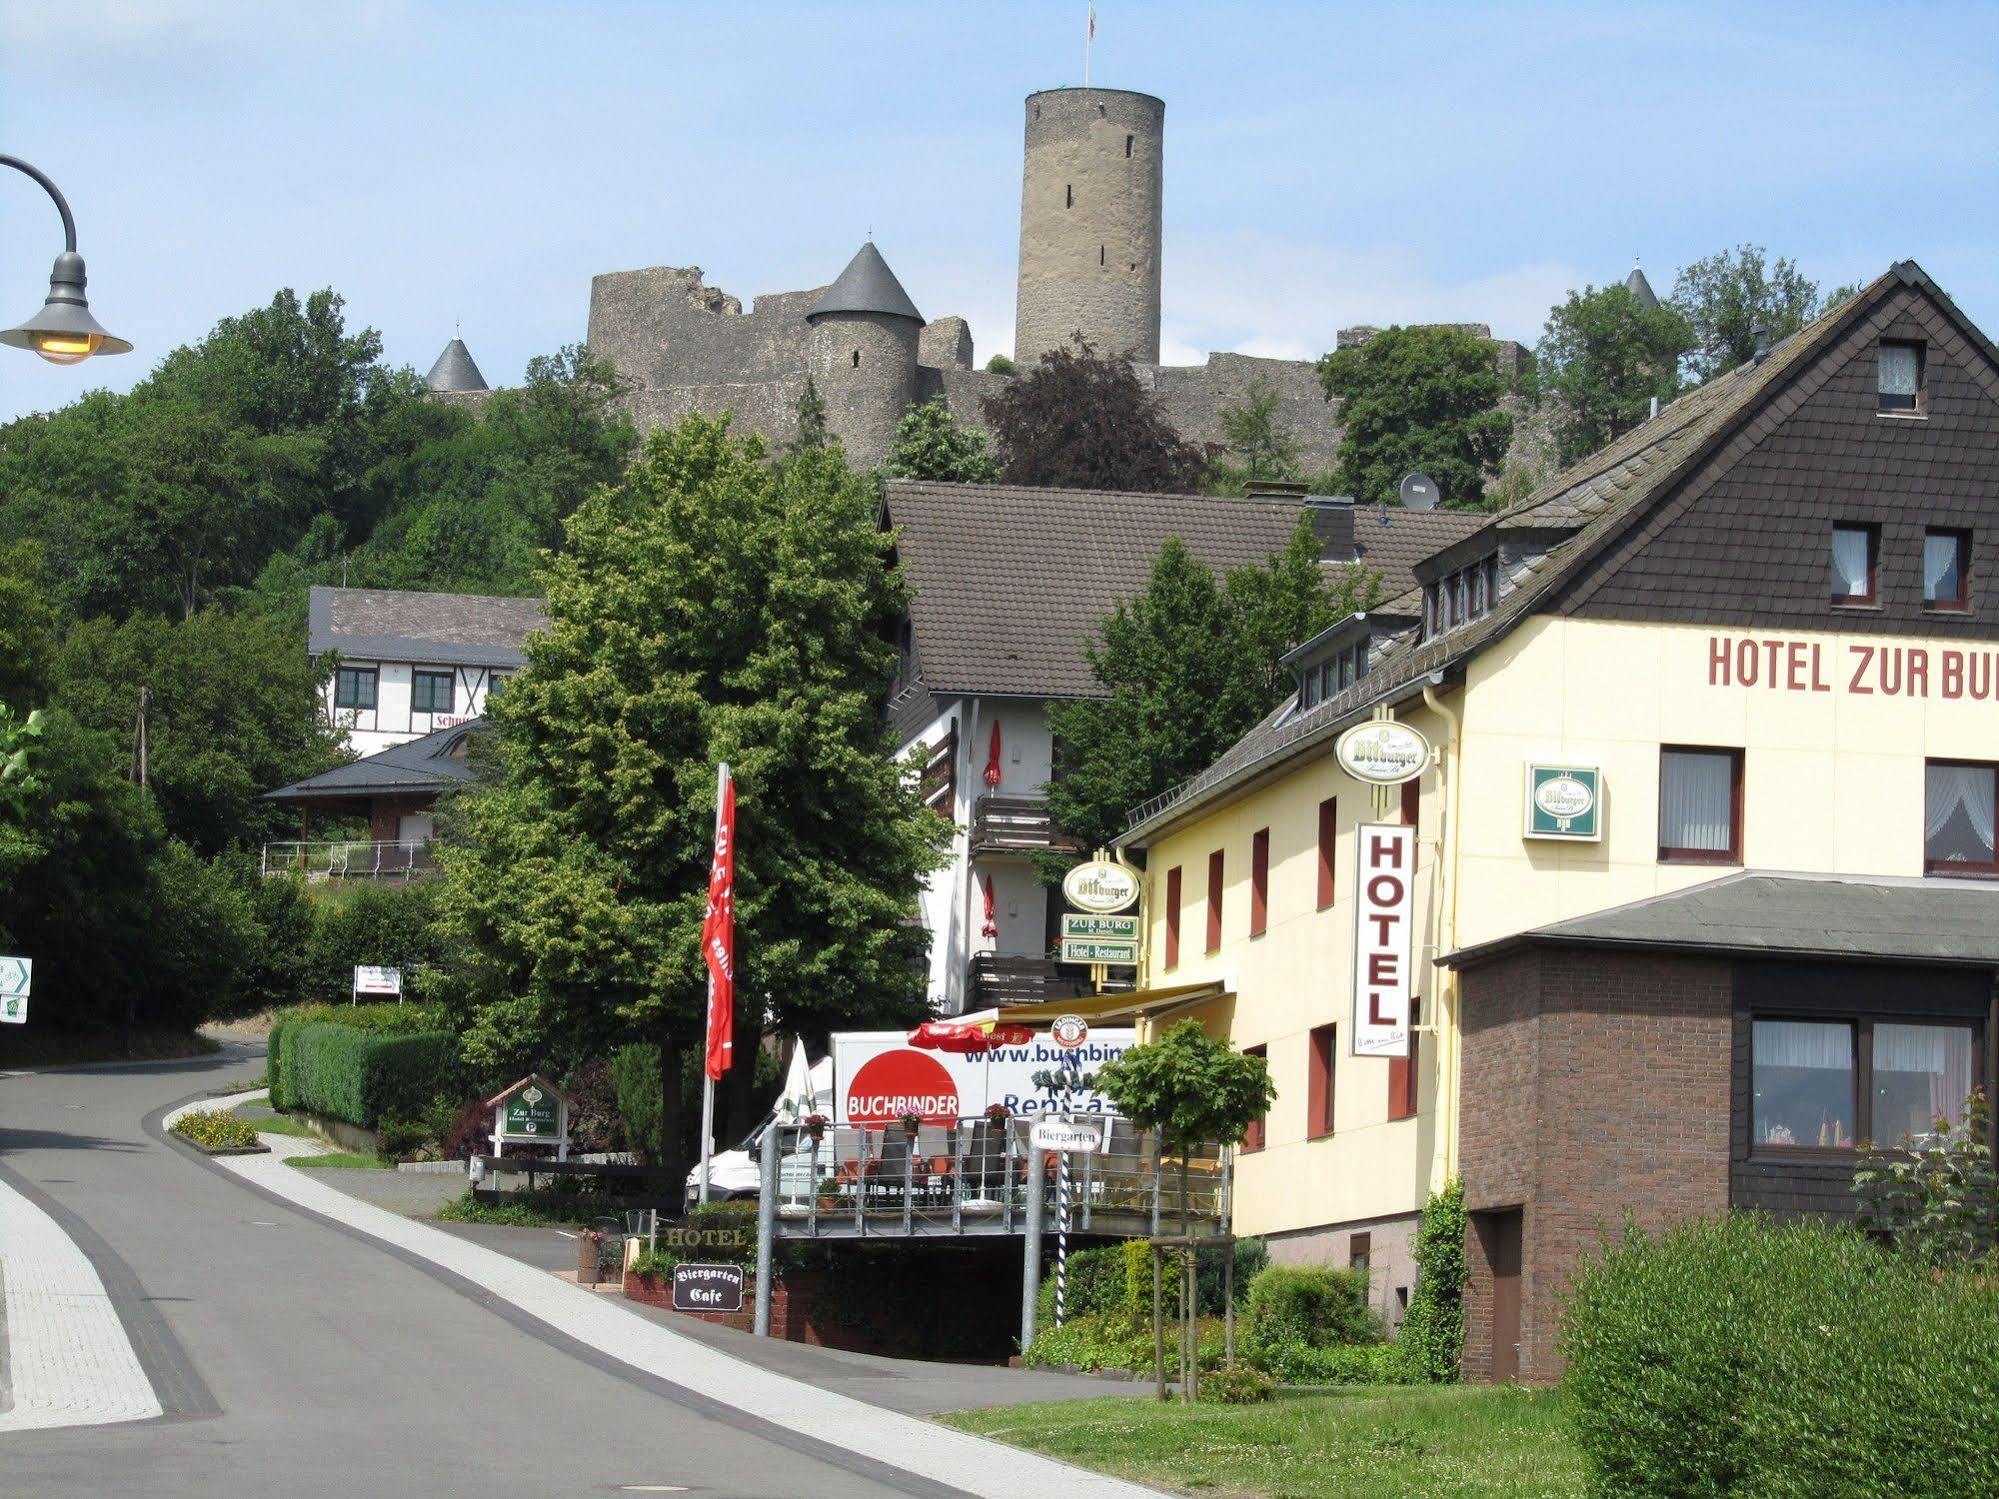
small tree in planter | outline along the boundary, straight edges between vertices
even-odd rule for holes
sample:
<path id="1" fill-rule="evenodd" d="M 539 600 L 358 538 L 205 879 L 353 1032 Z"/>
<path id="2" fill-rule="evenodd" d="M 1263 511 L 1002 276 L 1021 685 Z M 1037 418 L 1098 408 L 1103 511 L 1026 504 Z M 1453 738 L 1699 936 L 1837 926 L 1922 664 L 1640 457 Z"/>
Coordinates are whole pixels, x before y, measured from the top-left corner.
<path id="1" fill-rule="evenodd" d="M 1192 1239 L 1188 1153 L 1200 1144 L 1239 1144 L 1251 1124 L 1266 1113 L 1276 1093 L 1265 1060 L 1235 1051 L 1227 1043 L 1210 1038 L 1197 1021 L 1187 1020 L 1171 1028 L 1159 1039 L 1134 1048 L 1102 1067 L 1095 1084 L 1136 1127 L 1157 1131 L 1162 1155 L 1170 1148 L 1178 1153 L 1183 1238 Z M 1181 1391 L 1183 1401 L 1191 1402 L 1197 1394 L 1195 1255 L 1190 1251 L 1182 1255 Z M 1153 1245 L 1153 1313 L 1156 1390 L 1165 1399 L 1162 1262 L 1160 1249 Z"/>

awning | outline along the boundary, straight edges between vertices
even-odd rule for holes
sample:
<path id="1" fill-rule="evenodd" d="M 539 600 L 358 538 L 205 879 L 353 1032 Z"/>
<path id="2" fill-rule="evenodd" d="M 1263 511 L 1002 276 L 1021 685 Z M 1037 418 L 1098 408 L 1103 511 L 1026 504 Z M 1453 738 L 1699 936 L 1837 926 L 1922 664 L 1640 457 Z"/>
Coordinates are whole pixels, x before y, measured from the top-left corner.
<path id="1" fill-rule="evenodd" d="M 1182 1009 L 1192 1009 L 1231 996 L 1220 980 L 1025 1004 L 1003 1005 L 954 1018 L 965 1023 L 991 1022 L 1000 1024 L 1045 1025 L 1062 1016 L 1073 1014 L 1097 1024 L 1142 1018 L 1161 1020 Z"/>

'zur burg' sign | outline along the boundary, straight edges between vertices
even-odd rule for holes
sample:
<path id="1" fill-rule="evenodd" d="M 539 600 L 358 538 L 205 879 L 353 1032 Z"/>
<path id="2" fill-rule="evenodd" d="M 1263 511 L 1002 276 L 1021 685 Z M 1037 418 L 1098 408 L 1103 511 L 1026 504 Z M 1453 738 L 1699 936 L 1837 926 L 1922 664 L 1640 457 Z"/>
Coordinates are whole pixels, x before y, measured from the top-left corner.
<path id="1" fill-rule="evenodd" d="M 1415 831 L 1408 826 L 1364 824 L 1357 828 L 1356 938 L 1354 946 L 1354 1005 L 1352 1053 L 1357 1056 L 1405 1057 L 1409 1056 Z"/>

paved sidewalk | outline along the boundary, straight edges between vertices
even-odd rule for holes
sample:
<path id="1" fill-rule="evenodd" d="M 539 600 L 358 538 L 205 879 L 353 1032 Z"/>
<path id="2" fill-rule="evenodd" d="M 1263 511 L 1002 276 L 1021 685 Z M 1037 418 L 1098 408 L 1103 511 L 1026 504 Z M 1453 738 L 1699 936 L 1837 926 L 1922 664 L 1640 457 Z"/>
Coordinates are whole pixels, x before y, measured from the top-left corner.
<path id="1" fill-rule="evenodd" d="M 527 1264 L 362 1202 L 267 1154 L 218 1158 L 216 1164 L 270 1192 L 446 1270 L 553 1328 L 633 1368 L 806 1438 L 874 1459 L 985 1499 L 1142 1499 L 1156 1492 L 870 1404 L 742 1360 Z"/>
<path id="2" fill-rule="evenodd" d="M 4 1342 L 0 1345 L 7 1372 L 1 1382 L 12 1402 L 0 1417 L 0 1433 L 146 1420 L 161 1415 L 162 1407 L 93 1265 L 50 1216 L 5 1182 L 0 1180 L 0 1295 L 4 1295 Z"/>

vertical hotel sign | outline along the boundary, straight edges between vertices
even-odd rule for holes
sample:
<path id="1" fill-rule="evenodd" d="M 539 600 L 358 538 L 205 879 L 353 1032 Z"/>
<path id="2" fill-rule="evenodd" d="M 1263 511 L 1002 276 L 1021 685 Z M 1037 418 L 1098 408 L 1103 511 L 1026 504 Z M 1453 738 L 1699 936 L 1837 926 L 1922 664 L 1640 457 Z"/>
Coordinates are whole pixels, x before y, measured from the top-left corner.
<path id="1" fill-rule="evenodd" d="M 1408 1057 L 1410 1028 L 1415 829 L 1403 825 L 1363 824 L 1357 829 L 1356 936 L 1354 947 L 1354 1003 L 1352 1053 L 1357 1056 Z"/>

